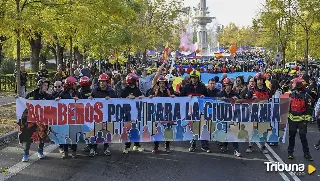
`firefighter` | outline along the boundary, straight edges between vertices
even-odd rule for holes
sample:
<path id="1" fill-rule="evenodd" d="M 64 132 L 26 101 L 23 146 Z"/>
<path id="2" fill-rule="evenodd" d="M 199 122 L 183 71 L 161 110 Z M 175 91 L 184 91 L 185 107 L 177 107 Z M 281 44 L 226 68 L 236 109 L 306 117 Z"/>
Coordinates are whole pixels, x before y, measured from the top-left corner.
<path id="1" fill-rule="evenodd" d="M 61 99 L 72 99 L 77 100 L 82 97 L 81 96 L 77 90 L 77 80 L 73 77 L 70 77 L 66 78 L 64 86 L 65 86 L 64 91 L 54 100 L 58 101 Z M 68 151 L 69 145 L 67 144 L 60 144 L 59 149 L 60 147 L 60 153 L 62 153 L 62 159 L 64 159 L 68 157 Z M 76 154 L 77 148 L 77 144 L 71 144 L 72 156 L 72 158 L 77 158 L 77 152 Z"/>
<path id="2" fill-rule="evenodd" d="M 201 75 L 199 71 L 195 71 L 195 70 L 190 73 L 190 75 L 191 81 L 182 88 L 180 95 L 183 96 L 190 96 L 190 97 L 194 96 L 198 96 L 202 97 L 206 96 L 207 98 L 208 94 L 207 89 L 204 83 L 201 82 Z M 206 140 L 201 140 L 202 147 L 201 145 L 201 150 L 209 153 L 210 151 L 208 142 L 210 141 Z M 194 152 L 196 149 L 196 144 L 195 140 L 191 140 L 191 145 L 189 149 L 189 152 Z"/>
<path id="3" fill-rule="evenodd" d="M 299 129 L 299 134 L 304 154 L 304 158 L 310 161 L 314 161 L 310 154 L 306 135 L 307 133 L 307 124 L 312 118 L 312 110 L 313 112 L 312 103 L 312 97 L 307 93 L 305 89 L 307 84 L 305 80 L 301 78 L 297 78 L 294 83 L 295 83 L 295 87 L 291 94 L 289 96 L 290 100 L 289 115 L 288 121 L 289 125 L 289 138 L 288 155 L 288 159 L 292 159 L 294 158 L 293 154 L 295 145 L 295 138 L 297 133 L 297 129 Z"/>
<path id="4" fill-rule="evenodd" d="M 139 88 L 139 76 L 135 74 L 131 73 L 127 75 L 126 79 L 127 85 L 123 90 L 121 93 L 120 97 L 123 98 L 128 98 L 133 99 L 138 98 L 142 98 L 144 97 L 142 93 Z M 134 151 L 140 151 L 140 152 L 144 151 L 139 142 L 134 142 L 133 152 Z M 124 154 L 128 154 L 131 146 L 131 142 L 126 142 L 125 145 L 125 147 L 123 151 Z M 128 120 L 126 121 L 130 121 L 132 120 Z"/>
<path id="5" fill-rule="evenodd" d="M 104 98 L 107 100 L 111 99 L 109 98 L 114 98 L 116 97 L 116 93 L 115 92 L 112 88 L 110 84 L 111 83 L 110 80 L 109 76 L 106 74 L 104 73 L 100 75 L 98 79 L 99 84 L 98 87 L 97 87 L 93 89 L 90 97 L 89 98 L 89 99 L 98 98 Z M 89 156 L 93 157 L 94 156 L 96 155 L 97 149 L 97 144 L 89 144 L 90 151 Z M 109 150 L 109 145 L 108 143 L 104 143 L 104 154 L 108 156 L 112 155 L 111 154 L 111 152 Z"/>
<path id="6" fill-rule="evenodd" d="M 162 76 L 161 75 L 157 81 L 158 89 L 155 90 L 153 95 L 149 96 L 149 98 L 158 97 L 170 97 L 174 98 L 175 96 L 176 95 L 172 94 L 168 87 L 168 80 L 164 77 Z M 153 153 L 157 153 L 158 151 L 159 145 L 159 141 L 155 141 L 154 143 L 154 147 L 152 151 Z M 165 141 L 165 149 L 167 153 L 169 153 L 171 152 L 170 147 L 170 141 Z M 171 126 L 171 123 L 168 122 L 167 125 L 167 126 Z M 171 121 L 172 120 L 168 120 L 166 121 Z"/>
<path id="7" fill-rule="evenodd" d="M 225 78 L 222 83 L 223 83 L 223 89 L 222 91 L 218 93 L 217 97 L 220 97 L 224 99 L 230 99 L 236 100 L 240 98 L 238 94 L 232 90 L 233 86 L 233 82 L 228 78 Z M 241 153 L 239 151 L 239 146 L 238 142 L 233 142 L 234 154 L 235 156 L 240 157 L 241 155 Z M 228 149 L 228 142 L 224 142 L 220 151 L 222 152 L 226 152 Z"/>

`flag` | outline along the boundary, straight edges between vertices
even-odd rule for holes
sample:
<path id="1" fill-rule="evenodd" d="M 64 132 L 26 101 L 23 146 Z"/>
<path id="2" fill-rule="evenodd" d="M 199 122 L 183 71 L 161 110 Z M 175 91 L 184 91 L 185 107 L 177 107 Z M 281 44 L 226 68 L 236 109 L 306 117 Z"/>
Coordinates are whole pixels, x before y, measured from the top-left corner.
<path id="1" fill-rule="evenodd" d="M 223 57 L 222 53 L 218 52 L 215 52 L 214 54 L 216 58 L 222 58 Z"/>
<path id="2" fill-rule="evenodd" d="M 162 57 L 163 60 L 167 60 L 169 52 L 169 46 L 167 41 L 163 54 Z"/>

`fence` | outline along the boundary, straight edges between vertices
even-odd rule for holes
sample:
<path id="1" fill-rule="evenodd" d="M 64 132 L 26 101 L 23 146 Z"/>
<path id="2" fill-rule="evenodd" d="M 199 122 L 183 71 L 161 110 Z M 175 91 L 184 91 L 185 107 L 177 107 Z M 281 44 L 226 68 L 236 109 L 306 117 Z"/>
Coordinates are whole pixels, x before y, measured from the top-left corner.
<path id="1" fill-rule="evenodd" d="M 0 75 L 0 91 L 15 91 L 16 80 L 13 74 L 8 74 L 4 75 Z M 36 77 L 36 73 L 28 73 L 27 84 L 27 88 L 34 88 L 37 84 Z M 54 77 L 55 73 L 55 72 L 49 72 L 49 78 L 51 82 Z"/>

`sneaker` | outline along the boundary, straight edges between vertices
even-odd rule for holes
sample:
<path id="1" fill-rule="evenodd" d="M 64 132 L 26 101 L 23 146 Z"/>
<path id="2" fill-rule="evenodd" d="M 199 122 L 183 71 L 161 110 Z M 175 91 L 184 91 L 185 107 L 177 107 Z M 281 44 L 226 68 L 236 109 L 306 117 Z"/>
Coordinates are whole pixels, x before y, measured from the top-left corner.
<path id="1" fill-rule="evenodd" d="M 241 153 L 237 150 L 235 150 L 234 153 L 235 156 L 240 157 L 241 157 Z"/>
<path id="2" fill-rule="evenodd" d="M 278 143 L 276 142 L 272 142 L 268 144 L 271 146 L 278 146 Z"/>
<path id="3" fill-rule="evenodd" d="M 204 152 L 210 153 L 212 151 L 207 147 L 203 147 L 200 149 Z"/>
<path id="4" fill-rule="evenodd" d="M 45 154 L 44 156 L 43 152 L 38 152 L 38 158 L 41 159 L 45 158 Z"/>
<path id="5" fill-rule="evenodd" d="M 128 154 L 129 152 L 129 148 L 126 148 L 123 150 L 123 154 Z"/>
<path id="6" fill-rule="evenodd" d="M 29 160 L 29 155 L 24 155 L 22 159 L 22 162 L 28 162 Z"/>
<path id="7" fill-rule="evenodd" d="M 157 153 L 159 151 L 158 148 L 154 147 L 152 151 L 152 153 Z"/>
<path id="8" fill-rule="evenodd" d="M 246 150 L 246 153 L 251 153 L 255 150 L 251 147 L 248 147 Z"/>
<path id="9" fill-rule="evenodd" d="M 320 149 L 320 145 L 314 145 L 314 147 L 317 151 L 318 150 Z"/>
<path id="10" fill-rule="evenodd" d="M 288 159 L 294 159 L 293 153 L 288 153 Z"/>
<path id="11" fill-rule="evenodd" d="M 75 151 L 73 151 L 72 154 L 72 158 L 77 158 L 77 155 Z"/>
<path id="12" fill-rule="evenodd" d="M 94 157 L 96 154 L 95 150 L 93 149 L 91 149 L 89 155 L 89 157 Z"/>
<path id="13" fill-rule="evenodd" d="M 59 153 L 62 153 L 60 154 L 64 153 L 64 152 L 63 148 L 59 148 Z"/>
<path id="14" fill-rule="evenodd" d="M 68 152 L 63 152 L 62 155 L 62 157 L 60 158 L 64 159 L 68 157 Z"/>
<path id="15" fill-rule="evenodd" d="M 189 152 L 195 152 L 196 151 L 196 147 L 190 147 L 189 150 Z"/>
<path id="16" fill-rule="evenodd" d="M 141 152 L 145 150 L 139 146 L 134 146 L 133 149 L 133 151 L 137 151 Z"/>
<path id="17" fill-rule="evenodd" d="M 91 151 L 88 145 L 82 149 L 84 150 L 82 151 L 86 152 L 90 152 Z"/>
<path id="18" fill-rule="evenodd" d="M 222 147 L 221 147 L 220 151 L 223 153 L 229 150 L 228 149 L 228 148 L 224 146 Z"/>
<path id="19" fill-rule="evenodd" d="M 268 151 L 264 145 L 261 149 L 261 151 L 265 154 L 269 153 L 268 152 Z"/>
<path id="20" fill-rule="evenodd" d="M 313 159 L 310 154 L 306 154 L 305 153 L 304 158 L 309 161 L 313 161 Z"/>
<path id="21" fill-rule="evenodd" d="M 165 149 L 166 153 L 171 153 L 171 151 L 170 147 L 166 147 Z"/>
<path id="22" fill-rule="evenodd" d="M 104 151 L 104 153 L 106 156 L 110 156 L 111 154 L 111 153 L 107 147 Z"/>

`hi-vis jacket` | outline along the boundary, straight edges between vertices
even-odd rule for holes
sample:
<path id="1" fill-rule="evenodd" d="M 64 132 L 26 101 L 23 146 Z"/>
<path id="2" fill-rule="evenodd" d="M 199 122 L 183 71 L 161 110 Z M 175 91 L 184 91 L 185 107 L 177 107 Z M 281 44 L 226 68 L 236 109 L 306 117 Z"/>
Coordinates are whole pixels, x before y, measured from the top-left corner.
<path id="1" fill-rule="evenodd" d="M 310 121 L 312 118 L 313 109 L 312 104 L 313 100 L 312 98 L 305 90 L 301 91 L 293 90 L 289 96 L 290 100 L 289 119 L 292 121 L 297 122 L 306 121 Z"/>

